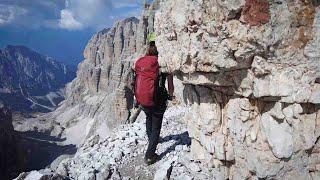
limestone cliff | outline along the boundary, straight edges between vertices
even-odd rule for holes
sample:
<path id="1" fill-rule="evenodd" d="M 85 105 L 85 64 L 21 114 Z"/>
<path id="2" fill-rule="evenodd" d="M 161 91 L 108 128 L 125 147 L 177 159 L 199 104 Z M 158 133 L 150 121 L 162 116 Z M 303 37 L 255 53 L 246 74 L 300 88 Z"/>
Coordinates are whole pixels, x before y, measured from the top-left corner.
<path id="1" fill-rule="evenodd" d="M 319 141 L 320 131 L 320 53 L 320 9 L 318 1 L 282 0 L 277 1 L 257 0 L 228 0 L 224 1 L 216 0 L 178 0 L 174 1 L 161 1 L 160 10 L 156 13 L 155 28 L 158 37 L 156 42 L 159 51 L 161 64 L 166 67 L 167 71 L 175 72 L 185 85 L 182 91 L 185 102 L 192 109 L 185 119 L 189 127 L 189 132 L 192 137 L 191 151 L 200 159 L 218 172 L 218 179 L 253 179 L 257 178 L 304 179 L 319 178 L 320 157 L 319 153 L 320 147 Z"/>

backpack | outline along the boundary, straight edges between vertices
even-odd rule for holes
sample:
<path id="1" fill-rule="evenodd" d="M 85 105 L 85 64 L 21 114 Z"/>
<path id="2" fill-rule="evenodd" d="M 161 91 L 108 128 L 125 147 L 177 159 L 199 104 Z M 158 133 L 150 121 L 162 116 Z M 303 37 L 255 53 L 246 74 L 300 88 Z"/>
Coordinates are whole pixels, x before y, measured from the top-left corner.
<path id="1" fill-rule="evenodd" d="M 146 56 L 141 58 L 136 62 L 135 67 L 136 76 L 135 81 L 135 95 L 137 100 L 139 104 L 146 107 L 150 107 L 155 105 L 155 94 L 157 91 L 157 86 L 159 79 L 159 70 L 158 57 L 154 56 Z"/>
<path id="2" fill-rule="evenodd" d="M 135 66 L 134 83 L 134 93 L 139 104 L 146 107 L 156 106 L 160 110 L 165 110 L 167 105 L 167 100 L 170 98 L 167 91 L 165 85 L 166 78 L 168 74 L 164 73 L 159 73 L 159 65 L 156 56 L 147 56 L 142 58 L 137 61 Z"/>

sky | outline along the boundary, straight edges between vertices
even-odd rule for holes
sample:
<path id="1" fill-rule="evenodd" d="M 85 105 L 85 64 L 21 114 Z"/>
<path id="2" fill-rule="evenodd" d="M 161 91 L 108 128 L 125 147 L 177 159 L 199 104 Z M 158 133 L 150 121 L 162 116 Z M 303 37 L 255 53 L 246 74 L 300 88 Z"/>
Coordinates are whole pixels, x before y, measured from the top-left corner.
<path id="1" fill-rule="evenodd" d="M 24 45 L 42 54 L 47 55 L 67 64 L 74 65 L 78 64 L 83 58 L 83 50 L 93 34 L 105 28 L 112 26 L 117 20 L 132 16 L 139 17 L 142 9 L 143 0 L 0 0 L 0 48 L 2 49 L 7 45 Z"/>

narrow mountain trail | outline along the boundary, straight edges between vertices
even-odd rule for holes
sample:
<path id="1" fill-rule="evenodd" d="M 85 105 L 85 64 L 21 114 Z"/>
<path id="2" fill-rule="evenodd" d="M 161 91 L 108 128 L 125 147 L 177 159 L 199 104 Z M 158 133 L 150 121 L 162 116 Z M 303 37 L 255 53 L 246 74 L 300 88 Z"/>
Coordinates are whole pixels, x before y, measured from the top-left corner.
<path id="1" fill-rule="evenodd" d="M 130 124 L 125 124 L 115 129 L 110 137 L 102 141 L 98 136 L 90 137 L 78 151 L 73 158 L 63 160 L 56 168 L 56 172 L 62 175 L 70 177 L 72 179 L 94 179 L 98 180 L 103 179 L 139 179 L 143 180 L 154 179 L 165 179 L 171 177 L 168 179 L 181 179 L 185 180 L 192 179 L 212 179 L 211 173 L 199 162 L 194 160 L 190 152 L 190 148 L 191 140 L 187 131 L 187 125 L 183 121 L 184 114 L 189 110 L 185 107 L 176 106 L 168 108 L 166 112 L 163 121 L 160 141 L 157 148 L 157 152 L 160 156 L 159 161 L 152 165 L 148 166 L 144 163 L 143 157 L 148 143 L 146 136 L 145 127 L 144 112 L 139 116 L 137 122 Z M 48 168 L 44 172 L 50 173 Z"/>

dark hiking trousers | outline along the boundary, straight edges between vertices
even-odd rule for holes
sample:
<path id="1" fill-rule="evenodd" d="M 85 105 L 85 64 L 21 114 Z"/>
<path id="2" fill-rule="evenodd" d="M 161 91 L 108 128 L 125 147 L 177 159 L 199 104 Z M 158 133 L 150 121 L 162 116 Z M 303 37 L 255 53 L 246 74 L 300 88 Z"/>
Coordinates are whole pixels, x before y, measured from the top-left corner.
<path id="1" fill-rule="evenodd" d="M 147 149 L 145 156 L 145 158 L 152 158 L 155 154 L 156 148 L 158 144 L 160 134 L 162 123 L 164 112 L 163 107 L 161 111 L 160 108 L 152 107 L 142 107 L 142 110 L 145 112 L 146 116 L 146 131 L 148 138 L 149 143 Z"/>

